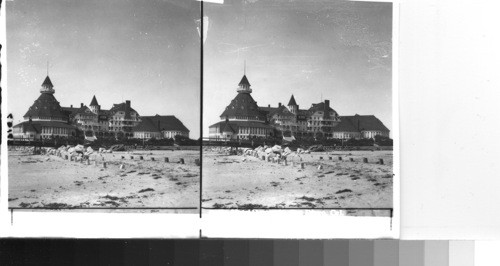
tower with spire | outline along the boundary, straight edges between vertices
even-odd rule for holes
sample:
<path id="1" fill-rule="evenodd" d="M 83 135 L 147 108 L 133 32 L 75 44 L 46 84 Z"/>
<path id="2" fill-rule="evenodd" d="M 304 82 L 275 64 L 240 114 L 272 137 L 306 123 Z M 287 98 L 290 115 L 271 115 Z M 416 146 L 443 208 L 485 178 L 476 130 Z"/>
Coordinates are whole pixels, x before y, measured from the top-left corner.
<path id="1" fill-rule="evenodd" d="M 100 111 L 101 107 L 98 103 L 95 95 L 94 95 L 89 106 L 91 111 L 96 114 L 98 114 Z"/>
<path id="2" fill-rule="evenodd" d="M 288 106 L 289 109 L 291 113 L 294 113 L 292 114 L 297 115 L 299 108 L 299 107 L 296 102 L 293 93 L 289 101 Z"/>
<path id="3" fill-rule="evenodd" d="M 55 92 L 56 91 L 52 88 L 54 87 L 48 75 L 47 75 L 44 81 L 41 86 L 40 91 L 40 93 L 54 94 Z"/>
<path id="4" fill-rule="evenodd" d="M 251 86 L 246 76 L 247 75 L 244 75 L 238 85 L 237 93 L 251 93 L 252 91 L 253 90 L 249 87 Z"/>

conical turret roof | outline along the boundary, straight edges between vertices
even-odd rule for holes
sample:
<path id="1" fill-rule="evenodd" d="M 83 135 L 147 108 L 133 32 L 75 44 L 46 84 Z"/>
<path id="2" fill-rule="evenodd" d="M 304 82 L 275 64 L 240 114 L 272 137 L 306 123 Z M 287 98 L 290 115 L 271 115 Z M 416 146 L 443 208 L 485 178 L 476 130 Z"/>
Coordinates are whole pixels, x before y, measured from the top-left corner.
<path id="1" fill-rule="evenodd" d="M 249 86 L 247 87 L 251 86 L 246 76 L 247 75 L 244 75 L 241 80 L 239 84 L 237 85 L 241 86 L 245 85 L 243 86 Z"/>
<path id="2" fill-rule="evenodd" d="M 289 101 L 288 106 L 293 106 L 297 105 L 297 104 L 294 98 L 294 97 L 293 93 Z"/>
<path id="3" fill-rule="evenodd" d="M 41 118 L 42 117 L 49 119 L 68 119 L 67 115 L 64 114 L 62 109 L 59 103 L 52 94 L 42 93 L 39 97 L 28 110 L 24 116 L 24 118 L 33 117 L 33 118 L 37 117 Z"/>
<path id="4" fill-rule="evenodd" d="M 49 77 L 50 76 L 47 76 L 42 84 L 42 86 L 51 87 L 53 87 L 53 85 Z"/>
<path id="5" fill-rule="evenodd" d="M 238 93 L 236 96 L 226 108 L 220 117 L 241 117 L 263 120 L 264 118 L 259 111 L 259 108 L 257 104 L 250 94 L 246 93 Z"/>
<path id="6" fill-rule="evenodd" d="M 89 106 L 97 106 L 98 104 L 97 100 L 96 99 L 95 95 L 94 95 Z"/>

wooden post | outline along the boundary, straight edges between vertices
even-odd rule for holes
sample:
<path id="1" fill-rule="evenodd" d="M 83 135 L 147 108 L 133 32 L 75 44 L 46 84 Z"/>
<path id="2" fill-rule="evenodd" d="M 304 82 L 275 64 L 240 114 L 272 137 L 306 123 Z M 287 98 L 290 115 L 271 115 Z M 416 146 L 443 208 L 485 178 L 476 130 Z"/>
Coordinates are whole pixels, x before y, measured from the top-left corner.
<path id="1" fill-rule="evenodd" d="M 168 163 L 169 162 L 169 158 L 167 157 L 165 157 L 164 160 L 164 162 Z"/>
<path id="2" fill-rule="evenodd" d="M 384 163 L 383 159 L 379 159 L 379 164 L 383 165 Z"/>
<path id="3" fill-rule="evenodd" d="M 368 158 L 363 158 L 363 163 L 368 163 Z"/>
<path id="4" fill-rule="evenodd" d="M 342 161 L 342 157 L 340 155 L 338 158 L 339 161 Z"/>
<path id="5" fill-rule="evenodd" d="M 185 162 L 183 158 L 180 158 L 180 162 L 181 164 L 185 164 Z"/>
<path id="6" fill-rule="evenodd" d="M 354 160 L 353 158 L 349 158 L 352 163 Z"/>
<path id="7" fill-rule="evenodd" d="M 305 164 L 303 163 L 301 163 L 301 169 L 305 169 Z"/>
<path id="8" fill-rule="evenodd" d="M 141 159 L 139 160 L 143 160 L 144 159 L 143 156 L 138 157 Z"/>

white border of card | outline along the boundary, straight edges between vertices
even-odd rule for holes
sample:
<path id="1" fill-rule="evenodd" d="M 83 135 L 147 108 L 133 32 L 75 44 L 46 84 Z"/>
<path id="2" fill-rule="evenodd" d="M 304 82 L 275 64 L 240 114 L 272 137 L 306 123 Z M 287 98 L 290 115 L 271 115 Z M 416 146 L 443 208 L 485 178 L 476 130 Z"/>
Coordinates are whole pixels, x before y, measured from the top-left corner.
<path id="1" fill-rule="evenodd" d="M 244 238 L 399 238 L 400 232 L 400 171 L 398 86 L 399 12 L 399 4 L 393 1 L 392 84 L 392 136 L 394 140 L 393 161 L 393 217 L 383 217 L 342 216 L 336 211 L 314 210 L 280 210 L 250 211 L 228 210 L 203 210 L 201 220 L 198 214 L 183 214 L 114 212 L 110 213 L 75 211 L 16 211 L 12 214 L 8 208 L 8 166 L 7 145 L 1 145 L 0 237 L 67 237 L 90 238 L 194 238 L 203 237 Z M 7 121 L 8 100 L 6 96 L 8 62 L 6 58 L 5 30 L 2 30 L 1 42 L 4 46 L 2 50 L 2 98 L 2 122 Z M 1 27 L 5 29 L 5 1 L 2 2 Z M 6 126 L 1 143 L 7 143 Z"/>

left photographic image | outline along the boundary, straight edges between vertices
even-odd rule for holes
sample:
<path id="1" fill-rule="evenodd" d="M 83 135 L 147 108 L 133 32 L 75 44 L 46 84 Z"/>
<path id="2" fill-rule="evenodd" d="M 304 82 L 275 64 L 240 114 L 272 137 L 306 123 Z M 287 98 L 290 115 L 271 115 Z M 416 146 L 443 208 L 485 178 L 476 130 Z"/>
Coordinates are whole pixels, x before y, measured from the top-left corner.
<path id="1" fill-rule="evenodd" d="M 17 0 L 6 2 L 7 68 L 5 72 L 8 79 L 7 95 L 9 116 L 13 125 L 8 142 L 8 204 L 10 209 L 37 210 L 109 210 L 152 211 L 182 213 L 199 213 L 200 174 L 200 2 L 159 0 L 151 1 L 92 0 L 88 1 L 66 0 L 35 1 Z"/>

